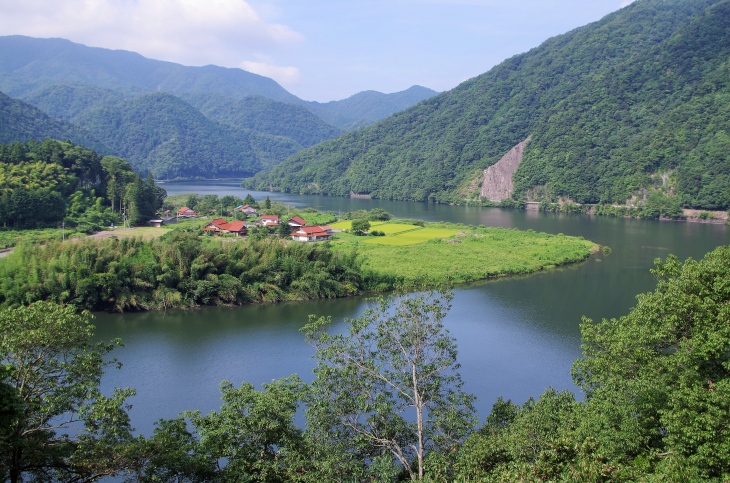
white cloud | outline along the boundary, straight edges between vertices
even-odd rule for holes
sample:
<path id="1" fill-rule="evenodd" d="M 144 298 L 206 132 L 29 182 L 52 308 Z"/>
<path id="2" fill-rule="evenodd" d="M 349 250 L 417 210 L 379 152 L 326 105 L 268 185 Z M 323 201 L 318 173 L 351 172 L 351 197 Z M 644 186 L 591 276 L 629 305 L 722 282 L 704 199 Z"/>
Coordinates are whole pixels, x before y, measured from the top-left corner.
<path id="1" fill-rule="evenodd" d="M 285 25 L 265 22 L 245 0 L 67 0 L 60 2 L 53 0 L 0 0 L 0 35 L 18 34 L 39 37 L 61 37 L 92 46 L 136 51 L 148 57 L 191 65 L 216 64 L 230 67 L 239 66 L 242 60 L 258 53 L 274 50 L 301 42 L 303 36 Z"/>
<path id="2" fill-rule="evenodd" d="M 245 61 L 241 63 L 241 68 L 247 71 L 274 79 L 280 84 L 286 87 L 294 85 L 300 80 L 301 76 L 299 69 L 291 66 L 278 66 L 270 63 L 250 61 Z"/>

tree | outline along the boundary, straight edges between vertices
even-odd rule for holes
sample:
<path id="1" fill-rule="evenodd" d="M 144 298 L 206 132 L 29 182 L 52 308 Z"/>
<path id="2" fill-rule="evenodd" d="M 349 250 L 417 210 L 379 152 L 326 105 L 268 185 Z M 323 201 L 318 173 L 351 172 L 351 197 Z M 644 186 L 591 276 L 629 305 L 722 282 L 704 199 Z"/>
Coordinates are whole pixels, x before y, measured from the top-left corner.
<path id="1" fill-rule="evenodd" d="M 351 222 L 352 226 L 351 231 L 357 235 L 362 235 L 370 229 L 370 222 L 366 219 L 356 219 Z"/>
<path id="2" fill-rule="evenodd" d="M 585 434 L 595 437 L 601 444 L 603 453 L 625 455 L 630 458 L 649 449 L 666 456 L 680 458 L 708 478 L 727 479 L 730 475 L 730 313 L 730 246 L 722 246 L 709 253 L 700 261 L 689 259 L 683 264 L 672 255 L 662 264 L 658 259 L 653 273 L 659 280 L 655 292 L 639 295 L 637 304 L 628 315 L 596 324 L 586 319 L 581 327 L 584 357 L 574 365 L 574 378 L 586 393 L 588 415 L 583 424 Z"/>
<path id="3" fill-rule="evenodd" d="M 98 386 L 105 366 L 114 363 L 103 357 L 113 348 L 112 344 L 90 344 L 93 327 L 88 324 L 89 313 L 77 314 L 72 306 L 63 307 L 49 302 L 39 302 L 29 306 L 0 312 L 0 378 L 0 418 L 4 422 L 0 436 L 0 475 L 3 481 L 20 482 L 26 477 L 41 481 L 60 479 L 65 481 L 86 482 L 121 471 L 126 465 L 124 455 L 134 443 L 124 400 L 134 392 L 120 389 L 110 399 L 101 395 Z"/>
<path id="4" fill-rule="evenodd" d="M 257 203 L 250 193 L 248 194 L 247 194 L 243 201 L 243 203 L 248 205 L 252 207 L 258 207 L 258 205 Z"/>
<path id="5" fill-rule="evenodd" d="M 460 442 L 475 423 L 473 396 L 463 392 L 455 342 L 443 325 L 453 295 L 445 292 L 432 292 L 417 295 L 400 295 L 390 299 L 380 299 L 375 307 L 366 311 L 361 317 L 349 321 L 349 334 L 327 334 L 330 318 L 316 319 L 312 316 L 308 325 L 303 328 L 308 340 L 316 349 L 317 365 L 307 412 L 309 428 L 314 439 L 323 444 L 329 444 L 344 455 L 357 455 L 359 461 L 371 461 L 371 471 L 391 471 L 393 458 L 412 479 L 422 480 L 424 476 L 424 458 L 429 451 L 443 450 Z"/>

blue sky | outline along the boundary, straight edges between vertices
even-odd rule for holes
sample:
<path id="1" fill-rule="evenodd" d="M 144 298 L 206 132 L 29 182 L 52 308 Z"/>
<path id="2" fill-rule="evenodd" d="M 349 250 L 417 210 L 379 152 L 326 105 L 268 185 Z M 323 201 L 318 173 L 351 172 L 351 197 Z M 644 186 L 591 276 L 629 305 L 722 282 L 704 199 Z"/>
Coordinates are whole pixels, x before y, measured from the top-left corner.
<path id="1" fill-rule="evenodd" d="M 549 38 L 594 21 L 628 4 L 628 0 L 219 0 L 0 0 L 0 35 L 22 34 L 37 37 L 60 37 L 91 46 L 136 51 L 147 57 L 190 65 L 212 64 L 240 68 L 273 78 L 289 91 L 304 99 L 324 102 L 346 98 L 365 89 L 388 93 L 400 91 L 416 84 L 441 91 L 450 89 L 467 79 L 485 72 L 508 57 L 527 51 Z"/>

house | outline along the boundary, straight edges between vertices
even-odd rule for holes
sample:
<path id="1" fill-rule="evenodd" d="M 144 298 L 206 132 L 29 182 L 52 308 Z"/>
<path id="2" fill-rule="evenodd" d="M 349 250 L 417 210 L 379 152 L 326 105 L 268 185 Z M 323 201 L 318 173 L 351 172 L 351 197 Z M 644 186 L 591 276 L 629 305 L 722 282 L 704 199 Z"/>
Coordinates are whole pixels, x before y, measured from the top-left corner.
<path id="1" fill-rule="evenodd" d="M 177 217 L 182 218 L 189 218 L 196 217 L 197 213 L 191 209 L 186 206 L 181 207 L 177 212 Z"/>
<path id="2" fill-rule="evenodd" d="M 233 221 L 229 223 L 226 232 L 234 234 L 238 236 L 247 236 L 248 230 L 244 221 Z"/>
<path id="3" fill-rule="evenodd" d="M 152 219 L 150 220 L 149 221 L 150 225 L 154 227 L 161 227 L 164 222 L 163 219 Z"/>
<path id="4" fill-rule="evenodd" d="M 292 216 L 287 222 L 288 225 L 294 228 L 299 228 L 306 225 L 306 221 L 301 218 L 298 216 Z"/>
<path id="5" fill-rule="evenodd" d="M 279 215 L 262 215 L 260 221 L 262 225 L 267 226 L 277 226 L 280 224 L 280 220 L 278 216 Z"/>
<path id="6" fill-rule="evenodd" d="M 211 221 L 204 226 L 201 230 L 208 232 L 212 232 L 216 234 L 227 231 L 229 224 L 224 218 L 218 218 Z"/>
<path id="7" fill-rule="evenodd" d="M 255 215 L 256 215 L 257 211 L 256 209 L 247 204 L 245 205 L 240 205 L 235 208 L 234 207 L 234 211 L 238 211 L 243 213 L 248 216 Z"/>
<path id="8" fill-rule="evenodd" d="M 320 225 L 320 227 L 330 235 L 332 235 L 337 232 L 342 230 L 337 230 L 328 225 Z"/>
<path id="9" fill-rule="evenodd" d="M 244 221 L 235 221 L 229 222 L 222 218 L 217 218 L 205 225 L 202 230 L 207 232 L 211 232 L 215 234 L 222 234 L 231 233 L 240 236 L 245 236 L 249 233 Z"/>
<path id="10" fill-rule="evenodd" d="M 313 241 L 322 241 L 330 239 L 330 234 L 326 231 L 320 226 L 303 226 L 298 229 L 290 234 L 293 240 L 298 241 L 308 242 Z"/>

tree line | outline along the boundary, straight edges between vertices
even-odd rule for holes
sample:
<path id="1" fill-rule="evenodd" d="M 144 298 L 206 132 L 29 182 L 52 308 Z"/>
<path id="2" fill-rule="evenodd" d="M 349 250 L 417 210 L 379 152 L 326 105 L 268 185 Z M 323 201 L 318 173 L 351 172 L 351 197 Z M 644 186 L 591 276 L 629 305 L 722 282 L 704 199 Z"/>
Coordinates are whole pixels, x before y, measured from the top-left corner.
<path id="1" fill-rule="evenodd" d="M 125 160 L 112 156 L 102 156 L 93 151 L 69 142 L 48 139 L 42 142 L 33 141 L 0 145 L 0 227 L 16 228 L 54 227 L 62 223 L 89 232 L 111 224 L 146 224 L 161 206 L 167 193 L 155 183 L 150 174 L 144 180 Z"/>

